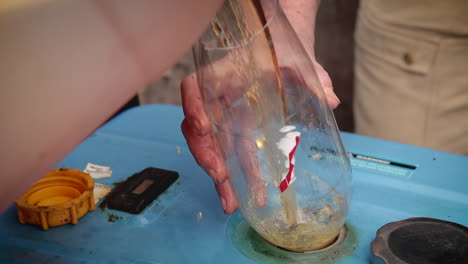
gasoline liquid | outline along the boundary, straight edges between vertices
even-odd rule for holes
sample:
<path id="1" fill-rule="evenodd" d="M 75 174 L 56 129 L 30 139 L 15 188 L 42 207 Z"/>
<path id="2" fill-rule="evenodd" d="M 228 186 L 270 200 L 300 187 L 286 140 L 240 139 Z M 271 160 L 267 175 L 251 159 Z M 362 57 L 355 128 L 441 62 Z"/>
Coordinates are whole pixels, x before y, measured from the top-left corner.
<path id="1" fill-rule="evenodd" d="M 297 223 L 293 225 L 288 225 L 285 211 L 279 210 L 269 215 L 260 217 L 258 214 L 251 214 L 249 221 L 252 227 L 266 240 L 272 244 L 291 251 L 302 252 L 317 250 L 326 247 L 334 242 L 338 236 L 344 224 L 345 213 L 333 208 L 342 208 L 342 204 L 345 200 L 341 194 L 335 192 L 332 204 L 326 204 L 319 208 L 315 208 L 310 206 L 297 209 Z"/>

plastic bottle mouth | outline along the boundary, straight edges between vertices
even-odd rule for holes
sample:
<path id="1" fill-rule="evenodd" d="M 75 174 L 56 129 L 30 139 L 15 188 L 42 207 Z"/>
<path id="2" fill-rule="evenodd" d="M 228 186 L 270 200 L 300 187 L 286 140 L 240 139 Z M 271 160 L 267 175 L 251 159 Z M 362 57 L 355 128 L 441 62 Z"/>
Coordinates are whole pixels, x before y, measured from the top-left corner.
<path id="1" fill-rule="evenodd" d="M 275 264 L 278 263 L 329 263 L 334 262 L 343 257 L 351 255 L 357 247 L 358 243 L 356 231 L 352 226 L 343 226 L 338 235 L 331 243 L 322 248 L 316 250 L 301 252 L 293 251 L 279 247 L 268 242 L 250 226 L 246 219 L 239 212 L 231 216 L 227 224 L 227 235 L 233 246 L 242 254 L 248 258 L 258 262 Z"/>
<path id="2" fill-rule="evenodd" d="M 285 248 L 276 245 L 270 242 L 266 239 L 262 237 L 263 240 L 267 243 L 281 250 L 282 250 L 295 253 L 300 253 L 309 254 L 318 253 L 330 250 L 340 245 L 346 238 L 348 231 L 348 230 L 345 224 L 341 229 L 337 237 L 329 244 L 321 248 L 313 250 L 307 251 L 295 251 Z"/>
<path id="3" fill-rule="evenodd" d="M 323 252 L 329 250 L 330 250 L 340 245 L 346 239 L 348 232 L 347 226 L 345 224 L 340 231 L 340 232 L 334 241 L 327 246 L 323 247 L 324 248 L 314 250 L 312 251 L 307 251 L 303 253 L 316 253 Z"/>

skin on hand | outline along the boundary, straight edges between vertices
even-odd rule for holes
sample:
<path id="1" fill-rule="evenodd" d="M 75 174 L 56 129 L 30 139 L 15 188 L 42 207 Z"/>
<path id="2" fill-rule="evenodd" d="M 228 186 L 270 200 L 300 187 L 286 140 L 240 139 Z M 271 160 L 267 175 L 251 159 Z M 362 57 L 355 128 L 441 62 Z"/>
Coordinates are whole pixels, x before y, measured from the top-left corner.
<path id="1" fill-rule="evenodd" d="M 103 1 L 97 0 L 21 0 L 11 4 L 0 4 L 0 79 L 2 90 L 0 98 L 0 122 L 2 129 L 0 140 L 0 213 L 4 210 L 28 188 L 104 122 L 134 95 L 151 81 L 157 78 L 185 52 L 204 29 L 221 4 L 222 0 L 177 0 L 165 1 L 143 0 L 134 1 L 122 0 Z"/>
<path id="2" fill-rule="evenodd" d="M 198 84 L 196 74 L 193 73 L 184 79 L 181 85 L 182 101 L 185 117 L 181 125 L 182 131 L 187 141 L 190 150 L 198 163 L 208 174 L 212 178 L 221 201 L 221 204 L 225 213 L 230 214 L 236 211 L 239 206 L 232 187 L 229 182 L 229 173 L 223 159 L 218 142 L 211 129 L 211 125 L 203 106 L 202 98 Z M 267 194 L 264 184 L 261 180 L 259 173 L 259 168 L 257 154 L 257 145 L 251 140 L 254 138 L 249 131 L 249 127 L 255 127 L 255 120 L 249 120 L 256 115 L 248 112 L 241 114 L 244 125 L 240 126 L 241 130 L 234 133 L 223 133 L 222 142 L 226 149 L 236 149 L 235 155 L 239 156 L 241 165 L 248 182 L 250 193 L 254 199 L 257 207 L 262 207 L 266 204 Z M 332 107 L 336 107 L 339 103 L 332 97 L 327 96 L 327 103 Z M 237 128 L 228 127 L 224 127 L 223 130 L 228 131 L 232 131 Z M 290 74 L 289 78 L 294 78 L 293 74 Z M 228 136 L 236 133 L 238 136 Z M 230 101 L 236 100 L 231 97 Z M 237 90 L 235 88 L 227 90 Z M 282 72 L 288 72 L 286 69 Z"/>
<path id="3" fill-rule="evenodd" d="M 233 189 L 228 180 L 228 170 L 223 160 L 215 137 L 211 132 L 211 125 L 204 110 L 202 98 L 198 86 L 197 78 L 195 72 L 185 78 L 181 85 L 182 102 L 185 118 L 181 125 L 182 131 L 186 139 L 190 150 L 200 166 L 212 177 L 217 191 L 220 198 L 222 207 L 226 213 L 231 214 L 239 207 Z"/>
<path id="4" fill-rule="evenodd" d="M 193 73 L 184 79 L 181 85 L 182 101 L 185 117 L 181 127 L 190 149 L 198 163 L 208 174 L 213 180 L 221 202 L 222 207 L 225 213 L 230 214 L 234 212 L 238 209 L 239 205 L 236 199 L 233 188 L 228 181 L 228 170 L 225 164 L 215 137 L 211 131 L 211 126 L 207 115 L 204 110 L 202 98 L 198 84 L 196 74 Z M 340 102 L 333 91 L 332 83 L 330 77 L 320 64 L 315 61 L 315 55 L 313 51 L 313 40 L 315 16 L 318 5 L 318 1 L 312 0 L 298 0 L 296 3 L 291 0 L 282 0 L 281 3 L 289 20 L 299 37 L 305 48 L 314 63 L 315 69 L 326 96 L 327 102 L 332 109 L 336 108 Z M 248 179 L 250 192 L 259 194 L 255 196 L 257 206 L 260 207 L 264 206 L 266 202 L 266 191 L 257 172 L 258 166 L 248 161 L 257 160 L 253 158 L 241 160 L 244 173 Z M 234 140 L 233 144 L 238 144 L 238 150 L 242 153 L 256 153 L 255 146 L 253 142 L 243 141 L 239 144 Z M 304 10 L 310 10 L 310 12 L 303 14 Z M 281 49 L 281 44 L 275 43 L 278 44 L 277 48 Z M 226 139 L 225 142 L 234 139 Z"/>

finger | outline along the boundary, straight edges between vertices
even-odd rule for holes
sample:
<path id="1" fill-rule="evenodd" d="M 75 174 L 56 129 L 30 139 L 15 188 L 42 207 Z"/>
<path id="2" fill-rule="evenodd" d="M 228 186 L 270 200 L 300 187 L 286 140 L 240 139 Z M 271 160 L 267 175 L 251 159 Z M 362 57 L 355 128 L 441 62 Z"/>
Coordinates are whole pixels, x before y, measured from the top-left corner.
<path id="1" fill-rule="evenodd" d="M 323 88 L 329 89 L 333 90 L 333 87 L 331 79 L 328 74 L 324 69 L 319 63 L 315 61 L 314 63 L 315 69 L 317 73 L 319 80 Z"/>
<path id="2" fill-rule="evenodd" d="M 261 173 L 258 155 L 258 149 L 255 138 L 256 118 L 255 113 L 249 111 L 242 114 L 243 115 L 242 133 L 236 138 L 237 154 L 240 160 L 242 168 L 248 184 L 250 198 L 254 201 L 257 208 L 261 208 L 265 206 L 268 198 L 267 193 L 266 186 L 261 177 Z"/>
<path id="3" fill-rule="evenodd" d="M 316 70 L 317 74 L 321 84 L 327 97 L 327 101 L 329 106 L 333 109 L 334 109 L 340 104 L 340 100 L 339 99 L 334 92 L 332 82 L 330 76 L 318 62 L 314 63 Z"/>
<path id="4" fill-rule="evenodd" d="M 207 116 L 204 109 L 203 104 L 202 98 L 198 84 L 196 74 L 192 73 L 185 78 L 184 79 L 181 84 L 181 89 L 182 103 L 185 116 L 187 120 L 194 129 L 197 134 L 204 135 L 208 134 L 212 130 Z"/>
<path id="5" fill-rule="evenodd" d="M 239 207 L 235 194 L 231 185 L 228 180 L 225 182 L 220 184 L 216 184 L 215 186 L 218 194 L 220 198 L 223 209 L 225 213 L 230 214 L 234 213 L 238 208 Z"/>
<path id="6" fill-rule="evenodd" d="M 211 133 L 204 135 L 199 135 L 195 130 L 189 123 L 188 119 L 184 119 L 181 126 L 183 134 L 188 144 L 189 148 L 197 162 L 209 175 L 217 183 L 224 183 L 228 178 L 228 172 L 218 148 L 214 138 Z"/>
<path id="7" fill-rule="evenodd" d="M 242 168 L 248 184 L 249 194 L 251 199 L 255 202 L 255 206 L 259 208 L 264 207 L 266 204 L 267 196 L 266 191 L 266 187 L 261 179 L 259 163 L 258 159 L 257 148 L 253 140 L 244 138 L 239 138 L 237 141 L 238 152 L 238 156 L 241 162 Z"/>
<path id="8" fill-rule="evenodd" d="M 333 109 L 337 108 L 340 103 L 341 103 L 339 99 L 334 92 L 334 90 L 333 89 L 325 88 L 324 87 L 324 91 L 327 98 L 327 102 L 331 109 Z"/>
<path id="9" fill-rule="evenodd" d="M 327 72 L 323 68 L 320 64 L 314 63 L 316 70 L 317 76 L 306 76 L 299 74 L 301 73 L 300 69 L 294 69 L 290 67 L 281 67 L 280 71 L 283 81 L 293 87 L 296 86 L 302 86 L 307 87 L 314 97 L 328 104 L 330 108 L 335 109 L 340 103 L 340 101 L 336 95 L 333 90 L 332 82 Z M 321 91 L 317 90 L 322 86 L 325 97 L 321 96 Z M 306 100 L 306 96 L 298 100 Z M 319 80 L 320 84 L 316 82 Z"/>

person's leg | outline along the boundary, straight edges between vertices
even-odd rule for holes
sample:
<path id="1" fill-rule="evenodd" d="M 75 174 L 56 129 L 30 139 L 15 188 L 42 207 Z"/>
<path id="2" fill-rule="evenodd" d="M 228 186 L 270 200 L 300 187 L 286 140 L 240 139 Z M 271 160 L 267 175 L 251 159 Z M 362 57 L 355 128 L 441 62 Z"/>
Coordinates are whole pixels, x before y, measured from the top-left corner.
<path id="1" fill-rule="evenodd" d="M 466 51 L 461 51 L 463 45 L 455 45 L 449 46 L 441 37 L 435 36 L 424 37 L 419 31 L 414 34 L 407 30 L 382 25 L 371 20 L 360 10 L 355 37 L 356 41 L 355 56 L 355 90 L 354 103 L 355 127 L 357 133 L 389 140 L 463 154 L 468 154 L 468 138 L 463 138 L 462 134 L 468 135 L 468 77 L 462 73 L 464 64 L 468 60 Z"/>
<path id="2" fill-rule="evenodd" d="M 465 155 L 468 155 L 468 38 L 447 37 L 443 37 L 440 43 L 440 48 L 434 63 L 432 83 L 433 87 L 433 100 L 429 110 L 425 133 L 424 144 L 427 147 Z"/>
<path id="3" fill-rule="evenodd" d="M 427 42 L 415 42 L 408 38 L 399 36 L 397 32 L 390 31 L 386 28 L 380 28 L 371 22 L 360 11 L 355 36 L 355 90 L 353 106 L 355 118 L 355 128 L 357 133 L 374 137 L 416 145 L 423 145 L 423 140 L 427 111 L 431 102 L 430 71 L 432 61 L 437 51 L 437 46 Z"/>

